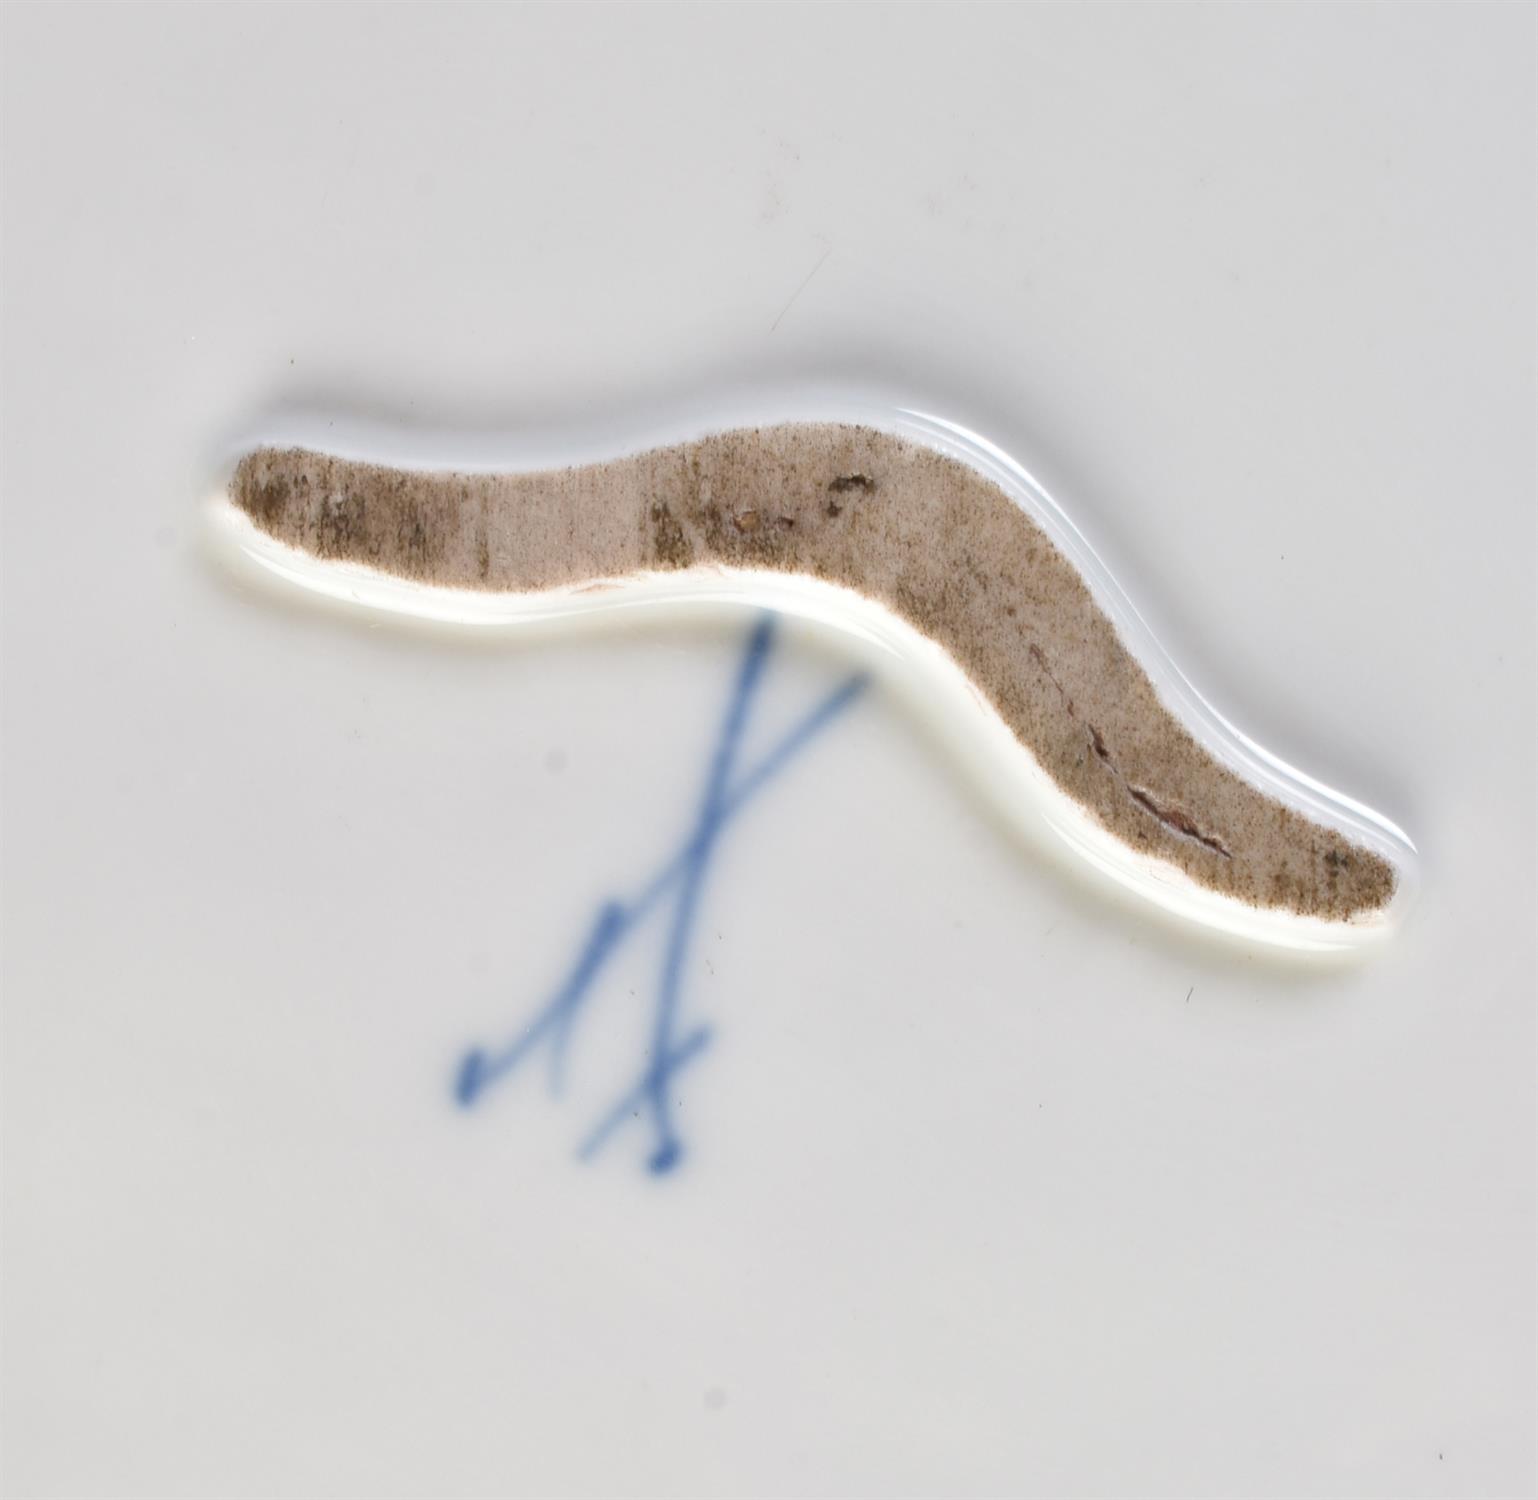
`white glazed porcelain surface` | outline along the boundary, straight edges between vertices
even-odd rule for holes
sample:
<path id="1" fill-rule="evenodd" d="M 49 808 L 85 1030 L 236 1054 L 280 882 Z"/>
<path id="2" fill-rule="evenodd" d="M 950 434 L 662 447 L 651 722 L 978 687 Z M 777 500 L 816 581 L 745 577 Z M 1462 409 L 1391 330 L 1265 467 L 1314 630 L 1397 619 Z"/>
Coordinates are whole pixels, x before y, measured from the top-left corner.
<path id="1" fill-rule="evenodd" d="M 1534 657 L 1530 17 L 1442 10 L 310 10 L 12 11 L 4 56 L 4 1483 L 12 1494 L 1508 1494 L 1534 1483 Z M 677 1167 L 653 1176 L 644 1108 L 583 1162 L 580 1145 L 643 1068 L 673 910 L 659 907 L 611 953 L 572 1028 L 560 1098 L 536 1055 L 463 1110 L 453 1091 L 467 1048 L 507 1044 L 560 986 L 605 899 L 630 900 L 690 834 L 754 613 L 743 607 L 489 635 L 352 611 L 232 574 L 206 544 L 199 505 L 234 445 L 319 418 L 405 456 L 431 439 L 465 462 L 622 448 L 698 412 L 832 388 L 884 393 L 964 421 L 1031 464 L 1207 701 L 1281 757 L 1387 813 L 1421 845 L 1422 893 L 1402 928 L 1365 958 L 1285 957 L 1163 916 L 1021 843 L 900 681 L 817 621 L 783 620 L 743 728 L 742 766 L 859 669 L 871 685 L 721 831 L 680 972 L 679 1016 L 711 1042 L 669 1081 Z"/>

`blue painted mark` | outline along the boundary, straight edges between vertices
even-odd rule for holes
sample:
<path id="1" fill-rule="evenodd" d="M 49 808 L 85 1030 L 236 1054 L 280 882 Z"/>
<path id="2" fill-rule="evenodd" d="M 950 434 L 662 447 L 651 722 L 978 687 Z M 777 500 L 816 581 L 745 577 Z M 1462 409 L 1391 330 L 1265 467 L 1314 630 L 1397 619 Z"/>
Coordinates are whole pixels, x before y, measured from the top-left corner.
<path id="1" fill-rule="evenodd" d="M 647 1168 L 657 1176 L 670 1172 L 681 1159 L 682 1144 L 672 1122 L 668 1093 L 670 1080 L 704 1051 L 712 1036 L 709 1026 L 698 1025 L 679 1034 L 680 997 L 698 909 L 714 853 L 724 831 L 758 793 L 867 688 L 868 675 L 854 674 L 803 718 L 754 766 L 738 777 L 739 747 L 775 643 L 776 617 L 766 613 L 751 630 L 712 755 L 696 820 L 686 841 L 631 901 L 604 901 L 565 982 L 512 1043 L 497 1053 L 471 1048 L 458 1069 L 454 1091 L 460 1106 L 471 1108 L 489 1086 L 507 1076 L 542 1044 L 548 1047 L 548 1088 L 557 1097 L 564 1086 L 568 1048 L 576 1023 L 608 958 L 652 911 L 671 899 L 671 918 L 657 990 L 648 1061 L 638 1077 L 582 1141 L 578 1156 L 588 1160 L 628 1118 L 648 1117 L 655 1137 Z"/>

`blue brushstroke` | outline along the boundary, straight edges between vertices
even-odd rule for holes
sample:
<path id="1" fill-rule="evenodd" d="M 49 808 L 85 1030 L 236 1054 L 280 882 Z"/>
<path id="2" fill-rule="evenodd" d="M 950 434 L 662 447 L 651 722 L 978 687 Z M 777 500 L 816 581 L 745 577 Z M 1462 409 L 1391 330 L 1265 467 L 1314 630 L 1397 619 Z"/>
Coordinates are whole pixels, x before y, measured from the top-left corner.
<path id="1" fill-rule="evenodd" d="M 672 1171 L 680 1160 L 683 1146 L 673 1125 L 668 1096 L 670 1080 L 707 1048 L 712 1030 L 703 1024 L 678 1035 L 680 997 L 697 913 L 714 853 L 728 825 L 822 730 L 853 703 L 869 684 L 867 674 L 854 674 L 795 725 L 757 764 L 735 780 L 741 742 L 775 642 L 776 617 L 765 613 L 750 631 L 709 767 L 694 827 L 686 841 L 631 901 L 608 900 L 602 904 L 567 979 L 516 1040 L 496 1054 L 471 1048 L 458 1069 L 454 1091 L 458 1104 L 469 1109 L 490 1086 L 509 1075 L 542 1044 L 548 1047 L 548 1088 L 554 1096 L 562 1092 L 572 1030 L 607 960 L 646 917 L 671 897 L 671 918 L 658 986 L 647 1066 L 580 1144 L 579 1157 L 589 1159 L 627 1119 L 647 1116 L 656 1137 L 647 1168 L 658 1176 Z"/>

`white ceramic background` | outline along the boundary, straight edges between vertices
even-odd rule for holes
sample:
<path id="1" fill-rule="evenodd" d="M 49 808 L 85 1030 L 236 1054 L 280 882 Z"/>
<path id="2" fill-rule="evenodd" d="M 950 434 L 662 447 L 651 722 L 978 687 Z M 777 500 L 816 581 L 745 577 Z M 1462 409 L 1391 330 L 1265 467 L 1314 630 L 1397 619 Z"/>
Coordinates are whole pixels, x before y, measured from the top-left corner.
<path id="1" fill-rule="evenodd" d="M 1525 8 L 455 10 L 12 8 L 4 18 L 4 1483 L 13 1495 L 657 1493 L 1511 1494 L 1534 1486 L 1534 873 L 1533 15 Z M 718 1037 L 680 1090 L 689 1159 L 665 1184 L 643 1176 L 638 1133 L 584 1169 L 570 1159 L 595 1097 L 551 1106 L 531 1075 L 466 1116 L 446 1096 L 458 1052 L 513 1031 L 562 972 L 599 896 L 632 890 L 686 825 L 745 620 L 480 645 L 239 588 L 204 555 L 195 502 L 229 441 L 286 411 L 502 436 L 590 426 L 691 395 L 806 378 L 895 388 L 963 418 L 1030 463 L 1065 502 L 1198 688 L 1262 743 L 1402 822 L 1423 850 L 1422 902 L 1396 943 L 1364 965 L 1320 967 L 1220 944 L 1060 875 L 1009 838 L 893 694 L 879 687 L 732 830 L 708 894 L 686 1004 Z M 597 1075 L 644 1012 L 656 932 L 615 968 L 573 1061 Z M 783 722 L 848 668 L 835 637 L 796 631 L 777 657 L 763 712 Z"/>

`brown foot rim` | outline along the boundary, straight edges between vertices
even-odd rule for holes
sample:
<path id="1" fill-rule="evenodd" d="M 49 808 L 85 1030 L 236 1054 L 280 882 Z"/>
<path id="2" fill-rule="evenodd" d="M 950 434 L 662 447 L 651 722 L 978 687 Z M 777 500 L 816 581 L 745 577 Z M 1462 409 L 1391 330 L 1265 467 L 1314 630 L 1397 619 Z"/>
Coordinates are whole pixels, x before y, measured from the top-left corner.
<path id="1" fill-rule="evenodd" d="M 841 585 L 872 599 L 945 648 L 1060 788 L 1124 844 L 1176 867 L 1201 885 L 1250 905 L 1333 921 L 1363 917 L 1388 905 L 1397 883 L 1393 864 L 1249 784 L 1210 755 L 1164 705 L 1077 571 L 1026 513 L 992 481 L 956 458 L 864 426 L 798 423 L 743 429 L 588 466 L 537 473 L 483 474 L 402 471 L 295 449 L 260 449 L 240 461 L 230 499 L 262 531 L 319 559 L 353 562 L 424 584 L 483 591 L 533 592 L 653 571 L 719 565 L 803 575 Z"/>

